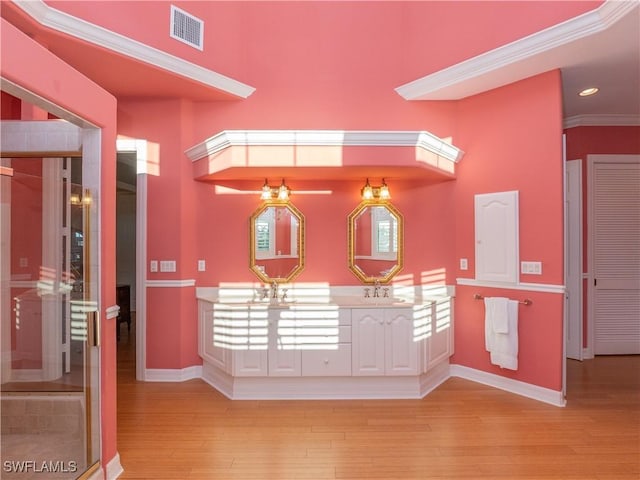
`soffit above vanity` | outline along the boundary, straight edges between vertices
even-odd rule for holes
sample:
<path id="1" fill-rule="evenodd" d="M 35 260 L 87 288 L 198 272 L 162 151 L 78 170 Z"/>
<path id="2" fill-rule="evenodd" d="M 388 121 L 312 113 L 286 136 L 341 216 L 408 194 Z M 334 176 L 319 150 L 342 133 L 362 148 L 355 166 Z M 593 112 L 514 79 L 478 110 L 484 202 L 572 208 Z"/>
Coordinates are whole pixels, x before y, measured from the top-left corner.
<path id="1" fill-rule="evenodd" d="M 194 179 L 217 183 L 277 177 L 311 180 L 338 180 L 361 179 L 367 177 L 382 177 L 398 179 L 415 179 L 434 183 L 455 179 L 455 165 L 463 157 L 464 152 L 447 141 L 425 131 L 349 131 L 327 130 L 225 130 L 186 150 L 185 154 L 194 164 Z"/>

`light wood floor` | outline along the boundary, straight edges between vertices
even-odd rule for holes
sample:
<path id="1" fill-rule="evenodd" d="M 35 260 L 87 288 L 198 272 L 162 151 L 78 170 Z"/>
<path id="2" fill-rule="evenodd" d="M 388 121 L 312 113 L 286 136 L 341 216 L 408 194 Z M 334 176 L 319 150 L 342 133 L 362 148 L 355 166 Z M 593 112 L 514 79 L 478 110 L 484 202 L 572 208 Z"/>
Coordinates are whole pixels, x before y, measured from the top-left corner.
<path id="1" fill-rule="evenodd" d="M 249 479 L 272 480 L 301 479 L 417 479 L 638 480 L 640 476 L 640 356 L 601 357 L 588 361 L 568 363 L 568 407 L 558 408 L 454 377 L 422 400 L 366 401 L 231 401 L 200 380 L 177 383 L 140 383 L 135 381 L 133 340 L 124 331 L 118 350 L 118 449 L 125 472 L 120 479 L 177 480 L 181 479 L 224 480 Z"/>

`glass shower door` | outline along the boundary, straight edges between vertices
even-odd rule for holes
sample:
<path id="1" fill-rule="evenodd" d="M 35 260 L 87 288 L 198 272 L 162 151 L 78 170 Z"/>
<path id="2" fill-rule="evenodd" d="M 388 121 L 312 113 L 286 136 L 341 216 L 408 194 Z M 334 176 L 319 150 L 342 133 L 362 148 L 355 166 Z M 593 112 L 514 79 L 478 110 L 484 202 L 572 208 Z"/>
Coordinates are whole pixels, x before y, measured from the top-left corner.
<path id="1" fill-rule="evenodd" d="M 81 478 L 96 467 L 99 459 L 99 405 L 97 289 L 97 272 L 91 230 L 96 209 L 91 192 L 82 186 L 82 158 L 24 158 L 4 159 L 0 179 L 0 228 L 1 244 L 0 269 L 1 403 L 1 479 L 52 478 Z"/>

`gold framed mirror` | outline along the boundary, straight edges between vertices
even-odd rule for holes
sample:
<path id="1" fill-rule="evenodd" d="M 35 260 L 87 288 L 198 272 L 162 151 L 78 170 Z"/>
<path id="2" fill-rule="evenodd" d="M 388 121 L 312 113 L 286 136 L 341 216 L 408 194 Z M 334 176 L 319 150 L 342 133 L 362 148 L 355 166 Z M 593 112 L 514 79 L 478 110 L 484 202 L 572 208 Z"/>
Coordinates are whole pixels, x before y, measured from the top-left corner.
<path id="1" fill-rule="evenodd" d="M 351 213 L 348 218 L 348 267 L 363 283 L 388 283 L 403 267 L 403 218 L 400 212 L 390 203 L 373 200 L 364 200 Z"/>
<path id="2" fill-rule="evenodd" d="M 304 246 L 305 224 L 304 217 L 298 209 L 290 203 L 279 201 L 266 201 L 250 216 L 250 268 L 264 283 L 286 283 L 291 281 L 304 269 Z"/>

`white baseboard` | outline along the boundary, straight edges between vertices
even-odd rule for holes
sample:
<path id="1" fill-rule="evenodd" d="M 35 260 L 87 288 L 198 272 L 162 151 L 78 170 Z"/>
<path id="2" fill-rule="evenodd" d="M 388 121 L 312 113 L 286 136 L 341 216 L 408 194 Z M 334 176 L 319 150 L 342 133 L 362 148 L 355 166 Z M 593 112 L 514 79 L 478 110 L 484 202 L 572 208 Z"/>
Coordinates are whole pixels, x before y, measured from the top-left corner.
<path id="1" fill-rule="evenodd" d="M 146 382 L 179 382 L 195 379 L 201 379 L 231 399 L 328 399 L 421 398 L 425 396 L 451 377 L 459 377 L 556 406 L 566 406 L 566 401 L 562 391 L 556 391 L 460 365 L 453 365 L 443 362 L 422 376 L 408 377 L 338 377 L 334 378 L 292 377 L 232 377 L 205 362 L 205 366 L 194 366 L 181 369 L 146 369 Z"/>
<path id="2" fill-rule="evenodd" d="M 206 362 L 203 367 L 203 380 L 230 399 L 237 400 L 309 400 L 332 399 L 336 400 L 363 399 L 415 399 L 422 398 L 449 378 L 449 362 L 443 362 L 425 374 L 412 376 L 358 376 L 322 377 L 233 377 Z"/>
<path id="3" fill-rule="evenodd" d="M 429 370 L 427 374 L 423 374 L 420 378 L 420 394 L 422 398 L 429 394 L 443 383 L 450 378 L 450 365 L 448 361 L 444 361 Z"/>
<path id="4" fill-rule="evenodd" d="M 460 365 L 450 365 L 450 375 L 453 377 L 458 377 L 486 385 L 556 406 L 563 407 L 567 404 L 562 391 L 556 391 L 519 381 Z"/>
<path id="5" fill-rule="evenodd" d="M 101 476 L 97 478 L 108 480 L 116 480 L 124 471 L 124 470 L 120 462 L 120 458 L 119 453 L 116 452 L 116 455 L 107 463 L 106 467 L 106 471 L 104 476 L 105 477 Z"/>
<path id="6" fill-rule="evenodd" d="M 193 366 L 182 369 L 145 369 L 145 381 L 154 382 L 180 382 L 189 380 L 202 378 L 202 366 Z"/>
<path id="7" fill-rule="evenodd" d="M 593 352 L 591 348 L 583 348 L 583 350 L 582 359 L 585 360 L 593 359 L 594 357 Z"/>

